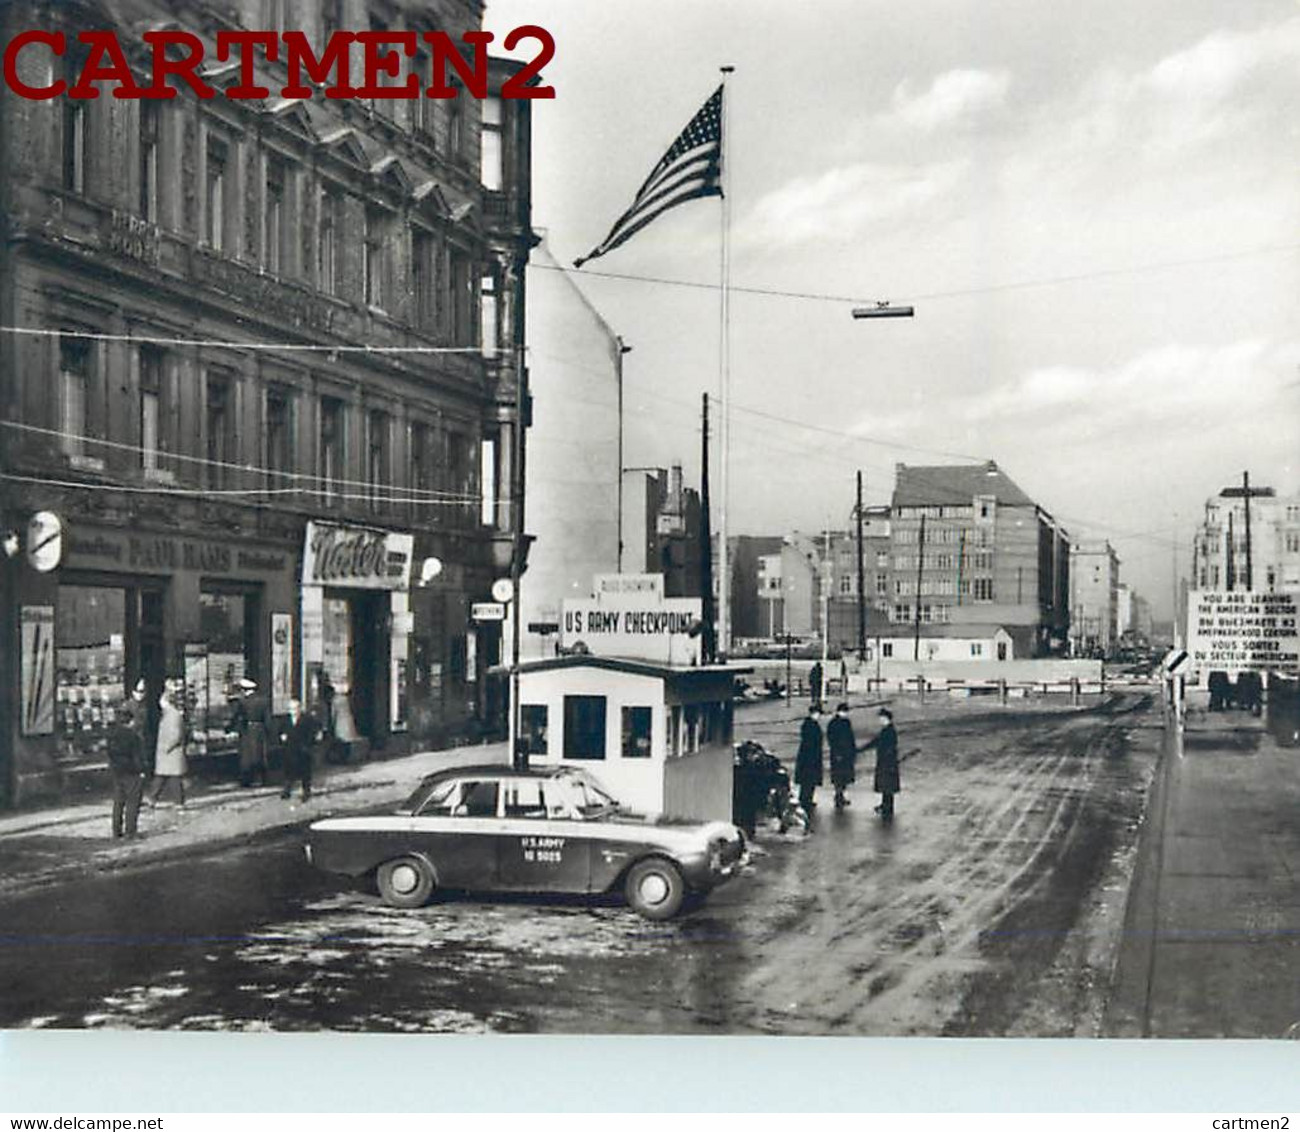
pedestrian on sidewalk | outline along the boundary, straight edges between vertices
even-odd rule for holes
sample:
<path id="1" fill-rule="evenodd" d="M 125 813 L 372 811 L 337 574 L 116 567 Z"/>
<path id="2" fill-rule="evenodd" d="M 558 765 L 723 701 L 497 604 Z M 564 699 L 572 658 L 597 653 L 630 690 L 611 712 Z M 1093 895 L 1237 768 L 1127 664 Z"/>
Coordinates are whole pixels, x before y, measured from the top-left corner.
<path id="1" fill-rule="evenodd" d="M 308 801 L 311 794 L 314 750 L 319 733 L 319 726 L 310 712 L 304 711 L 300 700 L 292 699 L 289 703 L 288 725 L 282 730 L 280 738 L 284 754 L 284 782 L 281 796 L 284 800 L 290 798 L 294 781 L 301 781 L 302 801 Z"/>
<path id="2" fill-rule="evenodd" d="M 186 807 L 185 786 L 184 716 L 179 703 L 180 691 L 177 681 L 168 681 L 159 702 L 160 712 L 154 762 L 155 787 L 151 799 L 151 804 L 157 805 L 169 782 L 176 782 L 179 804 L 182 809 Z"/>
<path id="3" fill-rule="evenodd" d="M 107 756 L 113 779 L 113 799 L 111 823 L 112 835 L 115 839 L 124 837 L 133 838 L 138 835 L 138 817 L 144 789 L 146 771 L 142 732 L 143 721 L 136 718 L 136 707 L 128 702 L 119 707 L 115 721 L 107 736 Z"/>
<path id="4" fill-rule="evenodd" d="M 267 782 L 268 744 L 266 720 L 266 705 L 257 695 L 257 684 L 252 680 L 245 678 L 240 680 L 238 697 L 235 702 L 231 717 L 231 727 L 239 735 L 239 770 L 241 787 L 249 788 L 255 783 L 264 787 Z"/>
<path id="5" fill-rule="evenodd" d="M 834 804 L 838 810 L 851 804 L 845 793 L 846 788 L 856 780 L 856 760 L 859 749 L 855 739 L 849 715 L 849 704 L 841 701 L 826 729 L 827 744 L 829 748 L 831 781 L 835 789 Z"/>
<path id="6" fill-rule="evenodd" d="M 882 730 L 862 749 L 875 748 L 876 754 L 873 789 L 882 796 L 881 804 L 875 810 L 886 820 L 892 820 L 894 813 L 894 797 L 901 789 L 898 752 L 898 739 L 891 712 L 882 706 L 877 714 Z"/>
<path id="7" fill-rule="evenodd" d="M 799 788 L 799 803 L 810 816 L 815 804 L 815 789 L 822 784 L 824 771 L 823 742 L 823 733 L 820 721 L 822 711 L 820 703 L 813 702 L 801 726 L 799 747 L 796 757 L 794 779 Z"/>
<path id="8" fill-rule="evenodd" d="M 809 682 L 810 700 L 812 704 L 819 705 L 822 698 L 823 668 L 820 662 L 814 662 L 809 673 Z"/>

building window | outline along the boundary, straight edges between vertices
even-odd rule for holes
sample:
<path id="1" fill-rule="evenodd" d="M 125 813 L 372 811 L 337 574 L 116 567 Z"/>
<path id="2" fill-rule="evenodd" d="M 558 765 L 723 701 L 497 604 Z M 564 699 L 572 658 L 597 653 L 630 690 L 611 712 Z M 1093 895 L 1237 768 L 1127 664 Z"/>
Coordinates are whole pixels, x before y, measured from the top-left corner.
<path id="1" fill-rule="evenodd" d="M 977 658 L 983 656 L 983 647 L 981 642 L 972 642 L 970 646 L 970 654 L 973 658 Z"/>
<path id="2" fill-rule="evenodd" d="M 526 742 L 528 754 L 545 756 L 548 752 L 548 709 L 547 705 L 522 704 L 520 710 L 521 717 L 520 724 L 521 728 L 520 735 Z"/>
<path id="3" fill-rule="evenodd" d="M 483 357 L 495 357 L 500 344 L 499 308 L 498 297 L 498 281 L 496 273 L 489 271 L 482 275 L 480 285 L 480 342 Z"/>
<path id="4" fill-rule="evenodd" d="M 367 209 L 365 215 L 363 258 L 364 299 L 368 306 L 383 309 L 385 302 L 387 262 L 386 253 L 388 221 L 386 215 L 376 209 Z"/>
<path id="5" fill-rule="evenodd" d="M 317 287 L 327 294 L 333 295 L 337 293 L 337 278 L 338 244 L 341 214 L 341 201 L 336 193 L 326 190 L 319 195 L 319 207 L 317 237 Z"/>
<path id="6" fill-rule="evenodd" d="M 288 0 L 262 0 L 262 17 L 261 30 L 267 30 L 279 33 L 284 31 L 286 27 Z"/>
<path id="7" fill-rule="evenodd" d="M 322 14 L 322 37 L 321 48 L 325 46 L 334 33 L 343 29 L 343 0 L 322 0 L 321 8 Z"/>
<path id="8" fill-rule="evenodd" d="M 621 709 L 621 752 L 624 759 L 649 759 L 652 753 L 652 708 L 645 706 L 626 706 Z"/>
<path id="9" fill-rule="evenodd" d="M 840 595 L 845 596 L 854 594 L 854 580 L 851 574 L 842 574 L 839 579 L 839 583 L 838 587 Z"/>
<path id="10" fill-rule="evenodd" d="M 292 408 L 289 396 L 281 390 L 269 390 L 266 396 L 265 421 L 266 449 L 266 468 L 275 476 L 286 476 L 291 472 L 293 464 L 292 441 Z"/>
<path id="11" fill-rule="evenodd" d="M 882 658 L 893 658 L 893 642 L 886 641 L 881 646 Z"/>
<path id="12" fill-rule="evenodd" d="M 327 397 L 320 402 L 319 469 L 322 489 L 326 499 L 336 500 L 342 485 L 345 451 L 345 422 L 343 401 Z"/>
<path id="13" fill-rule="evenodd" d="M 436 242 L 431 234 L 418 230 L 413 232 L 412 243 L 412 268 L 415 309 L 414 313 L 416 326 L 427 331 L 434 331 L 436 327 L 437 312 L 436 293 Z"/>
<path id="14" fill-rule="evenodd" d="M 500 484 L 497 440 L 492 437 L 484 437 L 480 447 L 480 474 L 479 481 L 481 485 L 480 512 L 480 520 L 483 525 L 497 526 L 504 514 L 504 508 L 499 506 Z"/>
<path id="15" fill-rule="evenodd" d="M 973 580 L 972 591 L 973 599 L 977 602 L 990 602 L 994 601 L 993 584 L 993 578 L 977 578 Z"/>
<path id="16" fill-rule="evenodd" d="M 286 220 L 286 171 L 283 163 L 277 159 L 267 161 L 265 190 L 264 237 L 264 263 L 267 270 L 275 274 L 286 274 L 289 258 L 286 247 L 288 231 Z"/>
<path id="17" fill-rule="evenodd" d="M 204 238 L 209 247 L 217 251 L 224 250 L 226 241 L 226 212 L 228 193 L 229 147 L 223 140 L 213 137 L 208 137 L 206 153 Z"/>
<path id="18" fill-rule="evenodd" d="M 388 414 L 382 411 L 373 411 L 368 414 L 367 445 L 367 477 L 372 505 L 382 510 L 384 503 L 385 489 L 389 481 L 389 434 L 390 424 Z"/>
<path id="19" fill-rule="evenodd" d="M 150 346 L 141 346 L 139 353 L 139 388 L 141 469 L 147 473 L 159 471 L 159 454 L 163 447 L 161 431 L 162 419 L 162 399 L 164 387 L 164 357 L 161 351 Z"/>
<path id="20" fill-rule="evenodd" d="M 63 102 L 62 183 L 64 189 L 76 193 L 84 193 L 86 186 L 86 161 L 87 105 L 85 101 L 65 98 Z"/>
<path id="21" fill-rule="evenodd" d="M 87 420 L 88 391 L 90 382 L 91 343 L 85 339 L 71 338 L 60 338 L 59 348 L 60 352 L 59 425 L 61 448 L 65 455 L 79 457 L 84 455 Z"/>
<path id="22" fill-rule="evenodd" d="M 462 253 L 453 252 L 450 259 L 449 286 L 450 293 L 448 306 L 451 314 L 451 328 L 453 344 L 459 346 L 473 346 L 474 325 L 473 312 L 474 285 L 470 258 Z"/>
<path id="23" fill-rule="evenodd" d="M 606 709 L 606 696 L 564 696 L 564 727 L 563 758 L 578 760 L 601 760 L 605 759 Z"/>
<path id="24" fill-rule="evenodd" d="M 476 481 L 477 461 L 476 442 L 469 434 L 452 432 L 447 437 L 450 490 L 457 503 L 457 513 L 462 523 L 471 521 L 471 516 L 477 517 L 479 500 Z"/>
<path id="25" fill-rule="evenodd" d="M 435 124 L 434 114 L 437 100 L 422 96 L 432 85 L 433 68 L 431 55 L 426 52 L 421 52 L 416 55 L 412 65 L 412 71 L 418 78 L 422 95 L 414 100 L 413 129 L 430 145 L 434 144 Z"/>
<path id="26" fill-rule="evenodd" d="M 139 104 L 140 109 L 139 134 L 139 215 L 150 223 L 158 223 L 159 108 L 156 102 L 143 100 Z"/>
<path id="27" fill-rule="evenodd" d="M 453 160 L 459 160 L 463 158 L 465 130 L 462 88 L 457 86 L 457 95 L 447 101 L 448 153 Z"/>
<path id="28" fill-rule="evenodd" d="M 502 100 L 495 96 L 490 96 L 482 102 L 481 164 L 481 182 L 484 188 L 490 191 L 500 191 L 503 185 L 503 143 Z"/>
<path id="29" fill-rule="evenodd" d="M 225 465 L 230 462 L 231 449 L 230 433 L 232 413 L 231 406 L 232 382 L 226 377 L 209 375 L 207 385 L 205 417 L 206 449 L 208 484 L 213 487 L 222 487 L 227 481 L 227 469 Z"/>

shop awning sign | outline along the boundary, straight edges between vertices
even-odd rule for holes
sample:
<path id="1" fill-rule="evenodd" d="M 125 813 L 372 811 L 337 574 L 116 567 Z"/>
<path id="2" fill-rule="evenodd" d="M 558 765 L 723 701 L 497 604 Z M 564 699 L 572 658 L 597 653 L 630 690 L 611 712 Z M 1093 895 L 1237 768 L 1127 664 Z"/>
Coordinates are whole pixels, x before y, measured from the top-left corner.
<path id="1" fill-rule="evenodd" d="M 499 602 L 476 602 L 471 605 L 471 618 L 476 621 L 503 621 L 506 613 L 506 608 L 504 604 Z"/>
<path id="2" fill-rule="evenodd" d="M 409 589 L 414 543 L 413 534 L 309 521 L 307 527 L 303 560 L 303 585 L 364 589 L 403 590 Z"/>
<path id="3" fill-rule="evenodd" d="M 1300 624 L 1297 613 L 1300 593 L 1192 591 L 1188 596 L 1188 649 L 1194 667 L 1201 671 L 1221 670 L 1227 672 L 1254 671 L 1300 672 Z"/>

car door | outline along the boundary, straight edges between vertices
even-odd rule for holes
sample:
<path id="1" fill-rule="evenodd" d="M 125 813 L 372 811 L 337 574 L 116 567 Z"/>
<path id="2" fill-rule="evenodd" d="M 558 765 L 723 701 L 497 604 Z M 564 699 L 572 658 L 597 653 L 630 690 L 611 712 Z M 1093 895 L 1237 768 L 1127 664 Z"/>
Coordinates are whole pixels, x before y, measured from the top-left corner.
<path id="1" fill-rule="evenodd" d="M 561 781 L 539 777 L 522 777 L 503 781 L 501 832 L 497 840 L 497 873 L 499 888 L 517 891 L 586 893 L 590 886 L 590 844 Z"/>
<path id="2" fill-rule="evenodd" d="M 432 863 L 437 874 L 439 886 L 445 888 L 486 891 L 497 887 L 496 840 L 500 825 L 497 815 L 501 785 L 497 778 L 467 778 L 457 780 L 450 790 L 435 793 L 411 822 L 411 848 L 424 854 Z"/>

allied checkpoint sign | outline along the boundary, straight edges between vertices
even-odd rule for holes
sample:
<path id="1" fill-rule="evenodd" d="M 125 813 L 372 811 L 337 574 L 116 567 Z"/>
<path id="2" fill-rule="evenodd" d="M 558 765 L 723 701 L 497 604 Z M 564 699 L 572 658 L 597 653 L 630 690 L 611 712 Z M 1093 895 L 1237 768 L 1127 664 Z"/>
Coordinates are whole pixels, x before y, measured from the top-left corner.
<path id="1" fill-rule="evenodd" d="M 1195 668 L 1202 672 L 1220 670 L 1230 673 L 1244 671 L 1273 671 L 1300 674 L 1300 624 L 1297 620 L 1297 606 L 1300 602 L 1300 594 L 1251 591 L 1191 591 L 1188 596 L 1188 648 Z"/>
<path id="2" fill-rule="evenodd" d="M 593 597 L 563 601 L 559 641 L 566 650 L 581 642 L 592 655 L 644 660 L 678 666 L 699 665 L 701 654 L 702 599 L 696 598 L 664 598 L 662 575 L 603 575 L 596 577 Z"/>

